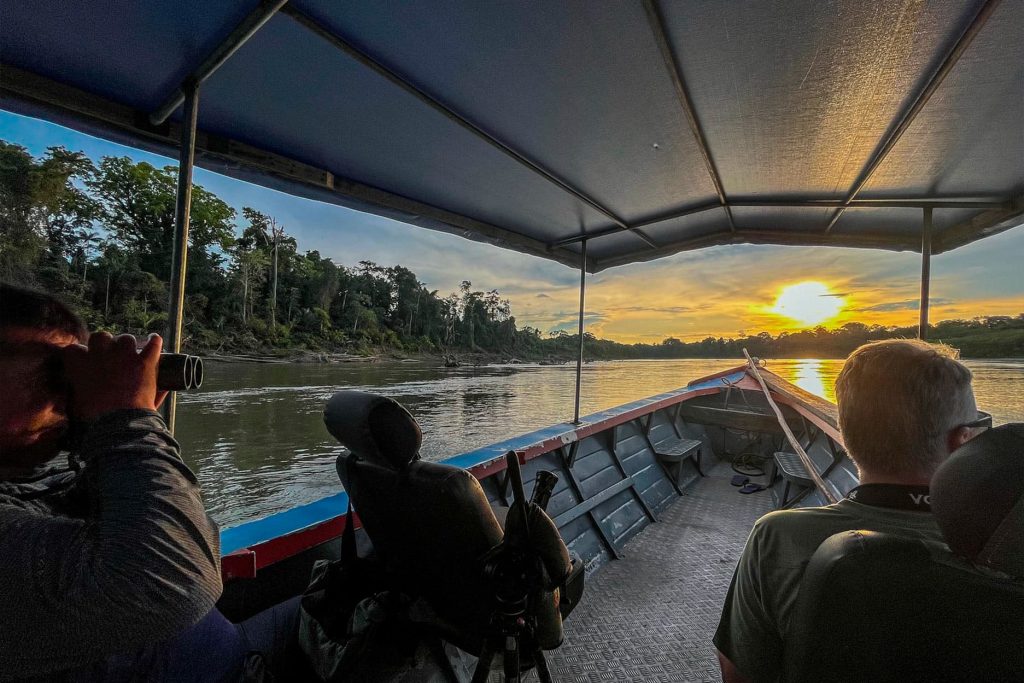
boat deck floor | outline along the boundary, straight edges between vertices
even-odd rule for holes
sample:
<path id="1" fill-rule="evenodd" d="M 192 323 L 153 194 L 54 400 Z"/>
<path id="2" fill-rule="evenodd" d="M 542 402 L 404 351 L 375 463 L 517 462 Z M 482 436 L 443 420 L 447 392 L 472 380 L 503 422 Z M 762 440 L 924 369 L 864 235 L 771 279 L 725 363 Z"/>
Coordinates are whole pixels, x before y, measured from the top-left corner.
<path id="1" fill-rule="evenodd" d="M 567 621 L 564 645 L 546 657 L 555 681 L 721 681 L 712 640 L 733 570 L 754 520 L 772 509 L 769 490 L 744 496 L 729 482 L 734 473 L 728 462 L 719 462 L 702 478 L 684 490 L 684 494 L 659 516 L 659 522 L 650 525 L 626 546 L 622 558 L 605 565 L 589 578 L 584 598 Z"/>

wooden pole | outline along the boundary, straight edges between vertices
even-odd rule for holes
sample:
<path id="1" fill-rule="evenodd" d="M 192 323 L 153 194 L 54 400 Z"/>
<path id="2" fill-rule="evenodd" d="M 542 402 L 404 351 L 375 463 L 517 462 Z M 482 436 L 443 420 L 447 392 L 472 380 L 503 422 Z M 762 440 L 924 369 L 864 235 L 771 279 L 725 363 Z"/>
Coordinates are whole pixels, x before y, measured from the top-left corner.
<path id="1" fill-rule="evenodd" d="M 932 246 L 932 207 L 924 207 L 923 212 L 922 241 L 922 264 L 919 309 L 920 316 L 919 321 L 918 338 L 926 341 L 929 313 L 930 265 Z"/>
<path id="2" fill-rule="evenodd" d="M 816 487 L 830 503 L 836 503 L 839 499 L 827 484 L 818 472 L 813 462 L 801 446 L 789 427 L 780 409 L 772 397 L 769 389 L 763 379 L 756 364 L 747 351 L 743 349 L 744 355 L 748 363 L 749 372 L 759 383 L 765 395 L 769 405 L 775 414 L 779 424 L 791 446 L 795 451 Z"/>
<path id="3" fill-rule="evenodd" d="M 180 145 L 171 277 L 168 328 L 164 349 L 169 352 L 179 353 L 181 348 L 181 338 L 187 266 L 189 222 L 192 188 L 192 181 L 199 92 L 198 84 L 193 83 L 185 89 L 185 104 Z M 168 429 L 173 435 L 176 418 L 176 392 L 170 392 L 165 401 L 163 410 Z"/>

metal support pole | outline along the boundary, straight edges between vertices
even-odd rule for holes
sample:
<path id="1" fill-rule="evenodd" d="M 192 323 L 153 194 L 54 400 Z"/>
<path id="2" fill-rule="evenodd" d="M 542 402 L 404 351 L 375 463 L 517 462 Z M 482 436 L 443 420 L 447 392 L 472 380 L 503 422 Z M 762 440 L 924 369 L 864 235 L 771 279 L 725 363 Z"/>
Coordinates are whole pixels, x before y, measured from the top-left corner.
<path id="1" fill-rule="evenodd" d="M 168 328 L 164 346 L 166 351 L 179 353 L 181 348 L 181 337 L 187 266 L 187 252 L 194 158 L 195 137 L 197 121 L 199 87 L 196 82 L 185 86 L 184 115 L 182 124 L 176 201 L 172 264 L 170 283 L 170 301 L 168 313 Z M 169 431 L 174 432 L 176 412 L 176 394 L 172 391 L 164 403 L 164 415 Z"/>
<path id="2" fill-rule="evenodd" d="M 587 239 L 581 241 L 581 250 L 580 303 L 578 323 L 579 350 L 576 369 L 575 400 L 573 424 L 579 424 L 582 369 L 584 350 L 584 316 L 587 258 Z"/>
<path id="3" fill-rule="evenodd" d="M 932 248 L 932 207 L 923 208 L 922 255 L 921 286 L 919 308 L 920 315 L 919 322 L 918 338 L 922 340 L 927 339 L 927 333 L 929 310 L 930 263 Z"/>

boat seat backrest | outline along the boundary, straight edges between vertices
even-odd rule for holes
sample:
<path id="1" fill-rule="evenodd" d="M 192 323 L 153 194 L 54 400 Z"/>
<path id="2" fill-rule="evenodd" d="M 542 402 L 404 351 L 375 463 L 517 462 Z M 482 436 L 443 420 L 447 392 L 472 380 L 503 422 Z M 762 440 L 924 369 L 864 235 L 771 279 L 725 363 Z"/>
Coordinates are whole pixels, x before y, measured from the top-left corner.
<path id="1" fill-rule="evenodd" d="M 656 413 L 649 418 L 653 421 L 648 431 L 648 438 L 652 444 L 657 444 L 666 440 L 678 438 L 672 423 L 671 417 L 660 415 Z"/>
<path id="2" fill-rule="evenodd" d="M 785 635 L 784 669 L 786 682 L 975 681 L 1018 680 L 1024 668 L 1024 650 L 1021 646 L 1024 584 L 979 570 L 952 555 L 943 544 L 866 531 L 848 531 L 831 536 L 816 550 L 803 577 L 789 632 Z"/>
<path id="3" fill-rule="evenodd" d="M 823 474 L 829 471 L 842 457 L 838 448 L 834 451 L 827 446 L 828 440 L 828 436 L 823 432 L 819 431 L 814 437 L 813 441 L 807 442 L 803 437 L 798 437 L 801 444 L 811 461 L 815 466 L 818 473 Z M 788 450 L 795 454 L 791 446 L 787 445 Z"/>
<path id="4" fill-rule="evenodd" d="M 939 467 L 931 482 L 931 503 L 934 516 L 952 551 L 976 564 L 1008 575 L 1024 582 L 1024 423 L 1009 423 L 991 429 L 967 442 Z"/>
<path id="5" fill-rule="evenodd" d="M 843 459 L 843 451 L 841 447 L 837 447 L 830 439 L 829 435 L 822 430 L 819 430 L 810 443 L 805 448 L 812 460 L 819 469 L 819 472 L 831 471 L 832 468 Z"/>
<path id="6" fill-rule="evenodd" d="M 468 472 L 460 468 L 440 463 L 417 461 L 400 470 L 362 459 L 354 453 L 340 456 L 338 470 L 364 528 L 371 540 L 377 557 L 399 589 L 410 595 L 425 598 L 442 619 L 458 633 L 486 628 L 493 609 L 493 591 L 483 574 L 480 558 L 503 539 L 503 532 L 478 481 Z"/>
<path id="7" fill-rule="evenodd" d="M 399 469 L 404 467 L 418 458 L 422 437 L 420 428 L 414 417 L 399 403 L 389 398 L 360 391 L 342 391 L 334 394 L 328 402 L 325 410 L 324 419 L 328 431 L 343 445 L 364 460 L 383 466 Z"/>
<path id="8" fill-rule="evenodd" d="M 466 470 L 446 464 L 418 460 L 413 453 L 419 448 L 420 430 L 413 417 L 395 400 L 364 393 L 347 391 L 336 394 L 329 402 L 324 416 L 329 430 L 350 452 L 338 457 L 338 472 L 377 556 L 397 588 L 411 596 L 424 598 L 440 618 L 441 628 L 451 640 L 470 652 L 478 649 L 494 608 L 493 588 L 483 574 L 481 557 L 501 542 L 504 533 L 478 480 Z"/>

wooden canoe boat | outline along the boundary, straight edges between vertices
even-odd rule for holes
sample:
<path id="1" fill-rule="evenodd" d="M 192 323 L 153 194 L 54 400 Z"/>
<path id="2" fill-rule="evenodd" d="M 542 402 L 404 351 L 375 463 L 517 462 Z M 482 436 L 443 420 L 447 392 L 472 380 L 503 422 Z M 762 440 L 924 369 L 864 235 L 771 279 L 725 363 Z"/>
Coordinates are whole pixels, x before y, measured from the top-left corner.
<path id="1" fill-rule="evenodd" d="M 827 504 L 826 494 L 782 469 L 777 453 L 793 453 L 758 381 L 742 366 L 695 380 L 683 388 L 589 415 L 578 424 L 562 423 L 449 458 L 445 462 L 467 469 L 479 479 L 489 499 L 497 506 L 508 504 L 504 474 L 506 453 L 517 453 L 528 495 L 537 471 L 550 470 L 560 477 L 548 508 L 568 547 L 586 561 L 588 575 L 629 552 L 628 545 L 687 496 L 700 490 L 705 481 L 732 478 L 733 464 L 757 467 L 764 474 L 749 479 L 769 486 L 767 491 L 739 497 L 736 488 L 727 491 L 732 499 L 758 498 L 757 513 L 776 507 Z M 224 593 L 219 607 L 233 619 L 241 618 L 298 593 L 305 587 L 314 560 L 337 557 L 346 519 L 347 494 L 340 494 L 222 531 Z M 830 487 L 841 496 L 857 484 L 855 469 L 845 454 L 836 422 L 835 406 L 764 370 L 760 371 L 789 426 Z M 743 539 L 756 513 L 735 529 Z"/>

